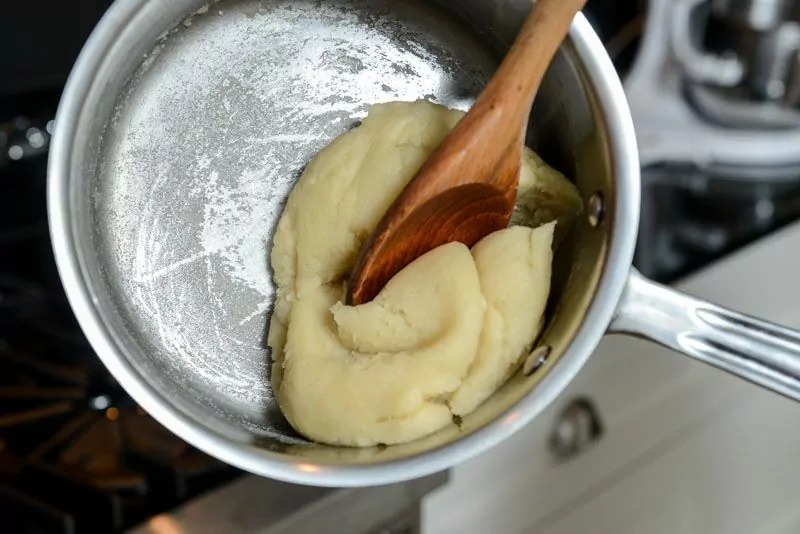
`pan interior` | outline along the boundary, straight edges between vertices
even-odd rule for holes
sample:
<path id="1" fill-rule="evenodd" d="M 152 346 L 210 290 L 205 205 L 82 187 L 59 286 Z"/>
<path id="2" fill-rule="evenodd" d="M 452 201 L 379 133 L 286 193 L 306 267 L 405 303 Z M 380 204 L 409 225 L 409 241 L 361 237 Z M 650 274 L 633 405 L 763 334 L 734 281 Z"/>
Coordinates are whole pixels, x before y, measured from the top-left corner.
<path id="1" fill-rule="evenodd" d="M 98 300 L 128 359 L 149 382 L 180 411 L 232 439 L 276 450 L 344 463 L 404 456 L 452 438 L 491 419 L 529 390 L 535 380 L 517 377 L 460 429 L 453 427 L 424 442 L 380 451 L 348 451 L 308 445 L 291 431 L 278 410 L 269 386 L 269 353 L 264 340 L 274 291 L 268 259 L 272 233 L 290 189 L 309 159 L 333 138 L 357 124 L 372 103 L 423 98 L 466 110 L 496 68 L 503 51 L 524 17 L 527 2 L 438 2 L 403 0 L 248 0 L 219 2 L 203 7 L 162 36 L 129 78 L 108 116 L 87 189 L 91 228 L 87 270 L 100 277 L 109 297 Z M 591 101 L 583 93 L 583 82 L 568 53 L 562 50 L 549 74 L 534 110 L 529 141 L 549 162 L 576 179 L 582 191 L 594 190 L 607 173 L 602 136 L 592 121 Z M 600 237 L 590 239 L 582 221 L 557 257 L 559 276 L 554 283 L 553 319 L 547 331 L 554 349 L 553 366 L 577 327 L 592 292 L 571 281 L 577 277 L 592 285 L 603 246 Z M 579 240 L 588 259 L 576 262 Z"/>

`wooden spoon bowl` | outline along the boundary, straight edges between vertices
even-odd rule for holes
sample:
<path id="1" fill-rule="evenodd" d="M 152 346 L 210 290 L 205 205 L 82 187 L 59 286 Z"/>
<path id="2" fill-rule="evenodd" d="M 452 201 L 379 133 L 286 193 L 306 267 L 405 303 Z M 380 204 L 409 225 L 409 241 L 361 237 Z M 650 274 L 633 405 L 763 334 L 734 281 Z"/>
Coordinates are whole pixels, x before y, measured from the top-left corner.
<path id="1" fill-rule="evenodd" d="M 537 0 L 508 53 L 472 108 L 440 145 L 393 203 L 363 247 L 350 279 L 347 304 L 358 305 L 372 300 L 395 274 L 418 257 L 435 248 L 449 242 L 458 241 L 470 247 L 488 234 L 507 227 L 515 202 L 524 140 L 533 101 L 549 64 L 568 31 L 575 14 L 585 5 L 586 0 Z"/>

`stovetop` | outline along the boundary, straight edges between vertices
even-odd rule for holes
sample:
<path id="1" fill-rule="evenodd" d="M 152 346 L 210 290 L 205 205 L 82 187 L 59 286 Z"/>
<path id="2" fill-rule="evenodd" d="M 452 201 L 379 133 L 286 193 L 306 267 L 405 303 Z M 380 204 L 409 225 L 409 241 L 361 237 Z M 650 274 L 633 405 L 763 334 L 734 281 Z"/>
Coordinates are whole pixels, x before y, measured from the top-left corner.
<path id="1" fill-rule="evenodd" d="M 238 476 L 240 472 L 194 449 L 163 428 L 131 401 L 105 370 L 78 328 L 61 289 L 49 243 L 45 205 L 46 155 L 52 123 L 54 98 L 47 107 L 45 94 L 34 114 L 0 118 L 0 145 L 3 156 L 0 160 L 0 517 L 11 522 L 18 533 L 119 532 L 155 514 L 161 513 Z"/>
<path id="2" fill-rule="evenodd" d="M 0 521 L 15 525 L 15 533 L 86 532 L 118 533 L 239 477 L 241 473 L 197 451 L 161 427 L 123 392 L 103 367 L 78 329 L 61 287 L 50 248 L 45 201 L 46 157 L 65 66 L 15 65 L 4 71 L 0 62 L 0 72 L 24 72 L 42 75 L 24 86 L 0 86 Z M 800 216 L 800 185 L 784 181 L 780 187 L 753 187 L 688 172 L 679 180 L 661 177 L 655 168 L 645 174 L 642 225 L 636 263 L 645 274 L 665 282 L 701 267 Z M 590 0 L 587 13 L 623 74 L 631 65 L 642 24 L 642 7 L 638 1 Z M 74 31 L 86 33 L 108 2 L 96 0 Z M 24 25 L 25 20 L 15 20 L 13 16 L 0 19 L 0 45 L 6 36 L 4 21 Z M 62 23 L 60 31 L 73 31 Z M 51 35 L 51 47 L 59 39 Z"/>

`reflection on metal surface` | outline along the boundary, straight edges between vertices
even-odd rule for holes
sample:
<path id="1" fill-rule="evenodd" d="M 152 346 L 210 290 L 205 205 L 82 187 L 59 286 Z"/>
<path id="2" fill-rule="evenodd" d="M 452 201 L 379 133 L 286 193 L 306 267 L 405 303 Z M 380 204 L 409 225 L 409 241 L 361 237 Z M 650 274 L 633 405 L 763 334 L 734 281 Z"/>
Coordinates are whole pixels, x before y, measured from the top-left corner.
<path id="1" fill-rule="evenodd" d="M 591 226 L 596 228 L 602 223 L 604 211 L 604 205 L 602 192 L 598 191 L 593 193 L 589 198 L 586 209 L 589 222 Z"/>
<path id="2" fill-rule="evenodd" d="M 309 473 L 313 473 L 317 472 L 321 470 L 321 467 L 317 465 L 313 464 L 303 463 L 299 463 L 298 465 L 297 463 L 297 468 L 302 471 Z"/>
<path id="3" fill-rule="evenodd" d="M 503 423 L 506 424 L 512 424 L 519 420 L 521 414 L 517 411 L 512 411 L 503 418 Z"/>
<path id="4" fill-rule="evenodd" d="M 176 519 L 171 516 L 166 514 L 162 514 L 154 517 L 147 521 L 147 531 L 153 534 L 189 534 Z"/>
<path id="5" fill-rule="evenodd" d="M 523 365 L 523 372 L 525 376 L 529 376 L 544 365 L 550 356 L 552 349 L 548 344 L 535 348 L 526 359 Z"/>

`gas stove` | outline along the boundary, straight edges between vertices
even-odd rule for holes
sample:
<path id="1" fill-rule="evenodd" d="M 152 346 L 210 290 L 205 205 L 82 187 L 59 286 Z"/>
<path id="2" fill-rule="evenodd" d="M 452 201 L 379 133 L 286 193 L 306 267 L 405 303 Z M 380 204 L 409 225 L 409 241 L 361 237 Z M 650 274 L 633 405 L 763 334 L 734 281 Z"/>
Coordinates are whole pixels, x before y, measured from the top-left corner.
<path id="1" fill-rule="evenodd" d="M 378 490 L 311 490 L 246 476 L 192 448 L 162 428 L 123 392 L 98 361 L 75 322 L 59 282 L 50 248 L 45 201 L 46 159 L 61 83 L 79 47 L 71 46 L 59 65 L 35 67 L 39 40 L 3 72 L 17 73 L 21 84 L 0 85 L 0 516 L 20 533 L 122 532 L 140 525 L 138 532 L 196 531 L 204 524 L 208 532 L 338 532 L 342 515 L 363 519 L 351 532 L 413 532 L 419 528 L 418 511 L 421 497 L 447 480 L 443 474 L 412 484 Z M 800 38 L 796 2 L 785 0 L 628 0 L 591 0 L 585 12 L 607 46 L 625 82 L 641 146 L 643 166 L 643 213 L 635 265 L 648 276 L 667 282 L 683 276 L 800 217 L 800 152 L 794 149 L 800 130 L 796 113 L 800 100 Z M 35 21 L 28 9 L 13 1 L 10 16 L 0 19 L 0 41 Z M 65 44 L 82 40 L 109 2 L 94 0 Z M 380 514 L 354 513 L 358 506 L 379 495 L 384 509 Z M 237 524 L 222 521 L 231 510 L 240 510 Z M 323 516 L 326 531 L 310 513 L 311 508 Z M 259 507 L 257 502 L 282 502 L 281 507 Z M 246 500 L 250 513 L 239 509 Z M 73 26 L 54 25 L 66 32 Z"/>
<path id="2" fill-rule="evenodd" d="M 14 534 L 68 534 L 129 532 L 155 534 L 177 532 L 290 533 L 414 534 L 421 528 L 420 503 L 424 496 L 447 481 L 446 473 L 380 488 L 339 490 L 301 487 L 251 476 L 212 458 L 182 441 L 155 421 L 124 392 L 101 364 L 78 327 L 58 278 L 49 238 L 45 198 L 47 158 L 59 90 L 36 90 L 4 97 L 0 86 L 0 517 L 5 525 L 13 525 Z"/>
<path id="3" fill-rule="evenodd" d="M 33 117 L 18 115 L 0 125 L 6 144 L 0 164 L 0 364 L 0 518 L 14 518 L 21 532 L 118 532 L 239 476 L 239 472 L 186 445 L 138 408 L 107 373 L 78 329 L 61 290 L 50 255 L 45 206 L 45 159 L 53 117 L 52 111 Z"/>
<path id="4" fill-rule="evenodd" d="M 132 401 L 106 371 L 77 326 L 60 285 L 50 247 L 45 208 L 46 154 L 52 127 L 52 110 L 37 117 L 19 116 L 0 124 L 5 144 L 0 165 L 0 517 L 19 534 L 134 532 L 138 533 L 197 532 L 329 533 L 346 531 L 355 534 L 411 534 L 420 530 L 420 502 L 423 496 L 447 481 L 446 473 L 381 488 L 354 490 L 307 488 L 249 476 L 198 451 L 169 432 Z"/>

